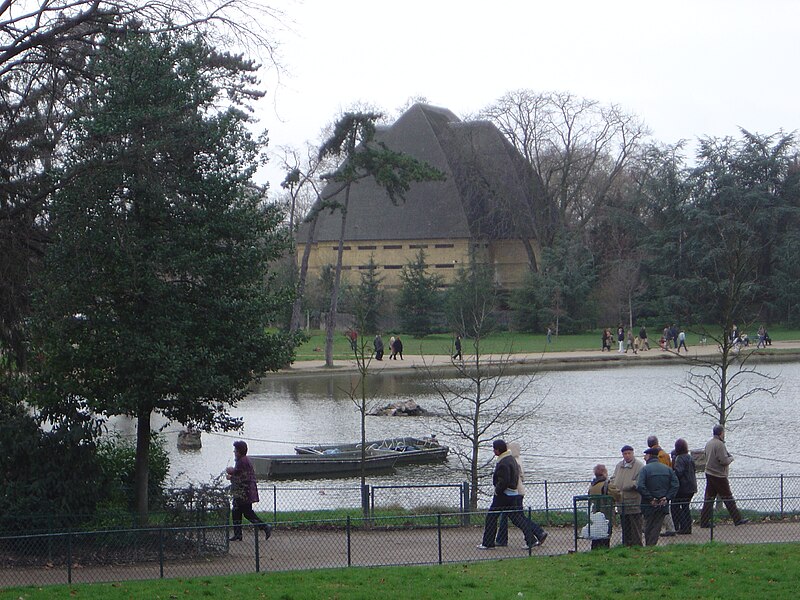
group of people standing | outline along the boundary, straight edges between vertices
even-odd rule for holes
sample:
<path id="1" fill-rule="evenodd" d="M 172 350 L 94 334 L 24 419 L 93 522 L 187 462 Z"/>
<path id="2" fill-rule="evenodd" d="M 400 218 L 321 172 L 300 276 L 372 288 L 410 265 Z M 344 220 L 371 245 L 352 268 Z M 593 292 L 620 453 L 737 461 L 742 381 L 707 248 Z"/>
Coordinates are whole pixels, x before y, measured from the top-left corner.
<path id="1" fill-rule="evenodd" d="M 388 358 L 396 360 L 398 355 L 402 361 L 403 359 L 403 343 L 399 335 L 397 336 L 392 336 L 389 341 L 389 349 L 390 353 Z M 384 344 L 381 335 L 379 334 L 374 337 L 373 343 L 374 353 L 376 360 L 381 361 L 383 360 L 384 352 Z"/>
<path id="2" fill-rule="evenodd" d="M 692 534 L 691 499 L 697 491 L 696 466 L 685 439 L 677 439 L 671 454 L 662 449 L 656 436 L 650 436 L 647 440 L 648 448 L 644 451 L 645 463 L 636 458 L 633 447 L 627 444 L 621 448 L 622 458 L 609 481 L 605 465 L 597 465 L 594 470 L 595 477 L 589 489 L 589 495 L 610 495 L 616 505 L 622 529 L 622 544 L 629 546 L 642 546 L 642 533 L 647 546 L 657 545 L 660 536 Z M 706 465 L 705 469 L 706 485 L 700 519 L 700 528 L 711 527 L 713 504 L 718 496 L 722 499 L 735 525 L 741 525 L 749 522 L 738 510 L 728 480 L 728 466 L 733 460 L 724 443 L 725 432 L 721 424 L 713 428 L 713 438 L 705 445 Z M 603 512 L 610 524 L 614 517 L 611 503 L 600 498 L 594 499 L 594 510 Z M 606 539 L 593 540 L 592 547 L 608 547 L 610 541 Z"/>
<path id="3" fill-rule="evenodd" d="M 605 328 L 601 335 L 601 351 L 611 351 L 615 340 L 618 344 L 618 353 L 626 353 L 631 349 L 635 355 L 640 351 L 650 350 L 650 346 L 646 326 L 641 326 L 636 337 L 631 328 L 626 329 L 621 323 L 613 334 L 610 328 Z M 685 330 L 674 325 L 665 327 L 659 340 L 659 347 L 663 350 L 674 349 L 679 352 L 682 348 L 688 353 Z"/>

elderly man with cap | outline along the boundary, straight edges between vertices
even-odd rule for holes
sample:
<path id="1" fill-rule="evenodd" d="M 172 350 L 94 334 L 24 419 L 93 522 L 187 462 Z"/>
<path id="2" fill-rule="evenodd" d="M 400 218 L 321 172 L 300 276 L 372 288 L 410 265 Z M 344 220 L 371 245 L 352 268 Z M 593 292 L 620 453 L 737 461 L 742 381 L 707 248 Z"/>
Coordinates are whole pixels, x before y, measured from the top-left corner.
<path id="1" fill-rule="evenodd" d="M 672 468 L 668 467 L 659 460 L 659 453 L 661 449 L 657 447 L 652 447 L 645 450 L 646 464 L 641 470 L 637 479 L 637 489 L 641 495 L 641 505 L 645 520 L 645 542 L 647 546 L 657 545 L 661 528 L 665 517 L 669 511 L 669 501 L 673 499 L 679 490 L 679 482 Z"/>
<path id="2" fill-rule="evenodd" d="M 626 445 L 621 448 L 623 460 L 616 465 L 612 479 L 609 485 L 609 491 L 617 504 L 620 516 L 623 544 L 627 546 L 642 546 L 642 531 L 641 496 L 637 488 L 637 482 L 643 463 L 635 458 L 633 446 Z"/>

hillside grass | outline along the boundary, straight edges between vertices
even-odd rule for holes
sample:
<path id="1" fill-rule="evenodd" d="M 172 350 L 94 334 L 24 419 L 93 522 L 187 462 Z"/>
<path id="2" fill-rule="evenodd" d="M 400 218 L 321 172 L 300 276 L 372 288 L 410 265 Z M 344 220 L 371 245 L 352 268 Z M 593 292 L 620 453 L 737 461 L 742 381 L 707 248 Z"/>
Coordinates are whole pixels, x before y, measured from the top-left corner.
<path id="1" fill-rule="evenodd" d="M 452 564 L 440 566 L 353 568 L 268 573 L 217 577 L 19 588 L 0 589 L 0 599 L 31 600 L 75 599 L 92 600 L 195 598 L 254 598 L 290 600 L 404 598 L 440 600 L 445 598 L 474 599 L 546 598 L 550 600 L 582 599 L 587 600 L 724 598 L 728 600 L 779 599 L 796 597 L 800 576 L 800 544 L 730 545 L 712 543 L 701 545 L 673 545 L 650 548 L 624 548 L 564 555 Z"/>
<path id="2" fill-rule="evenodd" d="M 545 334 L 536 334 L 513 332 L 499 332 L 487 337 L 481 341 L 481 352 L 487 354 L 533 354 L 550 352 L 599 350 L 601 346 L 601 337 L 602 329 L 585 333 L 555 336 L 548 346 Z M 420 339 L 407 336 L 400 332 L 403 342 L 405 355 L 435 356 L 453 354 L 453 337 L 449 334 L 434 334 Z M 325 331 L 311 330 L 307 341 L 297 349 L 297 360 L 324 360 Z M 334 360 L 352 359 L 352 352 L 349 341 L 342 332 L 338 332 L 334 339 Z M 800 340 L 800 330 L 777 327 L 768 328 L 772 341 Z M 648 332 L 651 348 L 658 348 L 658 340 L 662 332 L 648 327 Z M 700 340 L 698 335 L 687 329 L 687 346 L 697 345 Z M 386 357 L 389 353 L 388 344 L 391 335 L 397 335 L 397 332 L 387 332 L 383 337 Z M 470 339 L 463 339 L 463 352 L 467 354 L 472 353 L 472 345 Z M 757 343 L 756 328 L 748 332 L 752 343 Z M 365 341 L 367 350 L 372 351 L 372 335 Z"/>

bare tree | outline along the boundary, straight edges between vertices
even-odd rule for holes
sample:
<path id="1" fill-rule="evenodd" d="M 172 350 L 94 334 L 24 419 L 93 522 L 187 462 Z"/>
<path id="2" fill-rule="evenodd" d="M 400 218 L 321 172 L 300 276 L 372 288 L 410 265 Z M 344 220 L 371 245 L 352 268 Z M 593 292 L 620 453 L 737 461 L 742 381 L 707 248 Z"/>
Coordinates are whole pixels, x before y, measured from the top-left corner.
<path id="1" fill-rule="evenodd" d="M 649 132 L 638 117 L 625 112 L 617 105 L 605 105 L 567 93 L 538 93 L 528 90 L 518 90 L 507 94 L 481 112 L 482 116 L 495 124 L 533 167 L 535 178 L 530 203 L 525 212 L 519 214 L 521 233 L 534 237 L 543 246 L 548 246 L 563 227 L 585 228 L 606 203 L 606 196 L 622 172 L 633 151 Z"/>

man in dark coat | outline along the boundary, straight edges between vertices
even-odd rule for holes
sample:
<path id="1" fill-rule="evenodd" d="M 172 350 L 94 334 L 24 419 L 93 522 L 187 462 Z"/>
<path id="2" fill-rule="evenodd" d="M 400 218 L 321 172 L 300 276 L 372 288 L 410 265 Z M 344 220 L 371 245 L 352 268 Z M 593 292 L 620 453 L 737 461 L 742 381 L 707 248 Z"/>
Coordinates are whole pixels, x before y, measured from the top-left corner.
<path id="1" fill-rule="evenodd" d="M 665 517 L 669 510 L 669 501 L 673 499 L 677 493 L 679 486 L 677 477 L 672 469 L 661 462 L 658 457 L 660 448 L 654 447 L 645 450 L 646 464 L 639 474 L 636 487 L 641 496 L 641 507 L 645 522 L 645 545 L 650 546 L 657 545 L 661 528 Z"/>
<path id="2" fill-rule="evenodd" d="M 540 527 L 534 533 L 535 524 L 525 516 L 521 508 L 515 500 L 519 478 L 519 468 L 516 460 L 508 449 L 506 442 L 498 439 L 493 442 L 493 451 L 498 460 L 493 475 L 494 496 L 486 518 L 483 540 L 478 549 L 489 549 L 495 547 L 498 520 L 500 512 L 505 512 L 512 523 L 523 531 L 527 549 L 543 544 L 548 534 Z"/>

